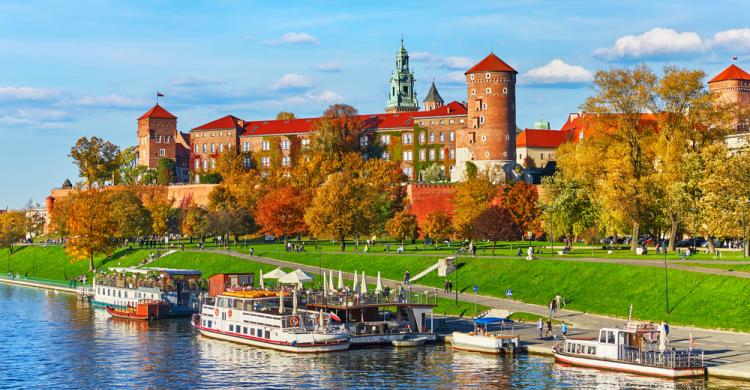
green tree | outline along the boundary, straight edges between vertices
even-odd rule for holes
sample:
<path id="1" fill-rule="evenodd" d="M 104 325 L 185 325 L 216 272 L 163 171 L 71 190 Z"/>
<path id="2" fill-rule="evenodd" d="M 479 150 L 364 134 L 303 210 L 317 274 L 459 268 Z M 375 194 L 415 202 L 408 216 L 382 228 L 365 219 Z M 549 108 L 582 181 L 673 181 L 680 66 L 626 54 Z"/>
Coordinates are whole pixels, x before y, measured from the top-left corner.
<path id="1" fill-rule="evenodd" d="M 291 112 L 284 111 L 280 111 L 276 116 L 276 120 L 291 120 L 296 118 L 295 114 Z"/>
<path id="2" fill-rule="evenodd" d="M 543 213 L 542 218 L 546 225 L 547 232 L 559 236 L 574 237 L 582 234 L 597 226 L 599 219 L 599 210 L 597 205 L 586 188 L 575 181 L 561 179 L 560 173 L 550 177 L 544 178 L 542 182 L 542 195 L 541 202 L 543 206 Z"/>
<path id="3" fill-rule="evenodd" d="M 122 189 L 108 191 L 109 199 L 109 212 L 115 227 L 112 237 L 122 240 L 140 237 L 146 235 L 150 232 L 152 223 L 151 216 L 139 196 L 133 188 L 126 188 Z"/>
<path id="4" fill-rule="evenodd" d="M 119 167 L 115 177 L 115 184 L 134 185 L 144 182 L 144 176 L 149 167 L 138 164 L 137 157 L 137 149 L 135 146 L 131 146 L 122 150 L 117 158 Z"/>
<path id="5" fill-rule="evenodd" d="M 444 171 L 444 168 L 440 164 L 434 163 L 421 171 L 422 180 L 426 183 L 431 183 L 444 182 L 449 181 Z"/>
<path id="6" fill-rule="evenodd" d="M 91 188 L 95 186 L 103 186 L 107 180 L 114 180 L 120 167 L 120 148 L 110 142 L 97 137 L 88 138 L 82 137 L 77 140 L 75 144 L 71 149 L 69 156 L 73 158 L 75 165 L 78 166 L 80 176 L 85 179 L 87 185 Z"/>
<path id="7" fill-rule="evenodd" d="M 157 184 L 164 186 L 169 185 L 173 183 L 176 175 L 175 166 L 175 162 L 169 158 L 163 157 L 158 160 L 157 173 Z"/>

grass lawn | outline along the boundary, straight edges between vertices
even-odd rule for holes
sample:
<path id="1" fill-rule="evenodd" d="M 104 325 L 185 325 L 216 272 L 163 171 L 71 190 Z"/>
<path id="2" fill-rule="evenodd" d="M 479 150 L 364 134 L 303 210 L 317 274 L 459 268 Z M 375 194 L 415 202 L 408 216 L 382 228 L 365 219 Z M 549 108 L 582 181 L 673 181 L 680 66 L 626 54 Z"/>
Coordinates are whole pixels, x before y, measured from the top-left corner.
<path id="1" fill-rule="evenodd" d="M 514 299 L 525 302 L 546 305 L 557 292 L 564 296 L 570 309 L 593 313 L 623 317 L 627 316 L 629 305 L 633 304 L 636 318 L 657 321 L 664 319 L 676 324 L 748 331 L 750 326 L 750 280 L 726 276 L 708 275 L 669 269 L 669 316 L 665 312 L 665 278 L 664 269 L 613 264 L 560 262 L 543 260 L 530 261 L 511 259 L 460 258 L 457 287 L 464 292 L 470 292 L 474 284 L 478 284 L 480 294 L 504 297 L 506 289 L 513 289 Z M 381 271 L 383 277 L 398 280 L 402 279 L 404 271 L 408 269 L 413 276 L 433 263 L 438 257 L 422 257 L 370 254 L 329 254 L 269 252 L 264 256 L 316 266 L 320 261 L 324 268 L 340 269 L 351 272 L 364 270 L 369 276 Z M 433 273 L 417 282 L 441 288 L 444 280 Z"/>
<path id="2" fill-rule="evenodd" d="M 723 269 L 724 270 L 744 272 L 750 272 L 750 264 L 723 264 L 701 263 L 684 263 L 683 265 L 707 268 Z"/>

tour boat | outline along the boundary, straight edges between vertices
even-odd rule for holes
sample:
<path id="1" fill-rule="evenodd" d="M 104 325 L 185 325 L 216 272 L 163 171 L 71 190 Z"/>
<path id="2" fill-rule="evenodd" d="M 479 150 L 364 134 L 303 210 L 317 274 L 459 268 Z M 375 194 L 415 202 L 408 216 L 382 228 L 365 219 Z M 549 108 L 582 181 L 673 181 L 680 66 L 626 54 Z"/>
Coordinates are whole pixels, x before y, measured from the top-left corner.
<path id="1" fill-rule="evenodd" d="M 133 308 L 137 311 L 139 305 L 149 301 L 162 302 L 168 309 L 167 313 L 159 312 L 159 317 L 170 316 L 188 316 L 197 311 L 199 303 L 200 283 L 201 272 L 194 270 L 170 269 L 162 268 L 132 267 L 130 268 L 111 268 L 105 273 L 99 273 L 94 277 L 92 290 L 93 296 L 90 302 L 96 307 L 107 308 L 112 316 L 134 318 L 128 314 Z"/>
<path id="2" fill-rule="evenodd" d="M 499 324 L 503 325 L 507 322 L 512 323 L 512 321 L 503 318 L 493 317 L 482 317 L 474 319 L 474 331 L 470 332 L 453 332 L 451 336 L 451 342 L 454 349 L 494 354 L 511 353 L 515 352 L 521 349 L 520 344 L 520 337 L 516 334 L 504 330 L 494 331 L 489 330 L 490 324 Z"/>
<path id="3" fill-rule="evenodd" d="M 169 316 L 169 306 L 162 301 L 158 301 L 147 299 L 139 300 L 136 306 L 130 306 L 125 309 L 118 309 L 108 305 L 106 308 L 108 314 L 113 317 L 132 320 L 154 320 L 164 318 Z"/>
<path id="4" fill-rule="evenodd" d="M 553 348 L 555 358 L 558 363 L 644 375 L 671 378 L 692 377 L 703 376 L 707 373 L 703 360 L 703 352 L 695 350 L 680 350 L 673 348 L 667 348 L 665 331 L 663 325 L 658 328 L 653 324 L 629 324 L 624 328 L 600 328 L 598 338 L 568 338 Z"/>
<path id="5" fill-rule="evenodd" d="M 332 325 L 327 313 L 298 309 L 296 305 L 296 293 L 271 291 L 249 290 L 251 291 L 227 291 L 215 297 L 206 297 L 202 303 L 200 315 L 194 315 L 193 323 L 202 335 L 213 338 L 288 352 L 305 353 L 319 353 L 345 350 L 350 347 L 349 336 L 341 326 Z M 293 302 L 288 302 L 291 297 Z"/>
<path id="6" fill-rule="evenodd" d="M 313 310 L 321 310 L 332 313 L 339 322 L 341 322 L 349 335 L 352 347 L 356 347 L 393 345 L 393 341 L 421 337 L 430 342 L 437 340 L 434 331 L 433 308 L 436 304 L 436 297 L 434 292 L 415 293 L 405 292 L 386 297 L 378 293 L 366 293 L 338 292 L 334 291 L 313 293 L 306 296 L 306 308 Z"/>

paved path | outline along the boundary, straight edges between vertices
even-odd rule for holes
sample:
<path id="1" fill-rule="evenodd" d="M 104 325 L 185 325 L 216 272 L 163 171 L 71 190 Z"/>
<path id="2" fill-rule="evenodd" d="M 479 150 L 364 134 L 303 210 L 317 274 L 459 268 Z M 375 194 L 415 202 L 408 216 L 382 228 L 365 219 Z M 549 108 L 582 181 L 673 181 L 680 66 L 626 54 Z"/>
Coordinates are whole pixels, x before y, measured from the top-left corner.
<path id="1" fill-rule="evenodd" d="M 671 326 L 670 343 L 678 347 L 687 348 L 691 333 L 695 340 L 697 348 L 705 350 L 710 375 L 737 378 L 750 380 L 750 334 L 680 326 Z M 622 325 L 626 319 L 609 317 L 569 310 L 560 310 L 555 318 L 571 324 L 571 335 L 595 335 L 599 328 Z M 544 306 L 481 295 L 458 293 L 459 300 L 478 303 L 484 306 L 502 309 L 509 309 L 514 312 L 524 312 L 546 317 L 548 310 Z M 319 267 L 239 253 L 234 251 L 216 251 L 233 256 L 280 267 L 299 268 L 308 273 L 319 274 Z M 440 298 L 454 299 L 455 295 L 430 286 L 410 285 L 414 291 L 434 291 Z M 536 339 L 532 337 L 525 339 L 542 346 L 543 350 L 551 346 L 551 341 Z M 383 284 L 395 289 L 402 281 L 382 279 Z M 342 272 L 345 278 L 353 279 L 353 273 Z M 374 282 L 375 275 L 370 275 L 370 283 Z M 331 271 L 323 267 L 322 271 L 326 272 Z M 337 274 L 339 270 L 332 270 Z"/>

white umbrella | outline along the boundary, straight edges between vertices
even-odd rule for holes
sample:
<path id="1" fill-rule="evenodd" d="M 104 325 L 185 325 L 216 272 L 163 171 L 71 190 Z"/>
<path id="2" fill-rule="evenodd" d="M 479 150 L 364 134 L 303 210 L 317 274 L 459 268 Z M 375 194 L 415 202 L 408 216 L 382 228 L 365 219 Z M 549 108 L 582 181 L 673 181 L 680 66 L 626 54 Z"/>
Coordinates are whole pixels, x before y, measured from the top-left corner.
<path id="1" fill-rule="evenodd" d="M 281 268 L 277 268 L 272 271 L 266 274 L 264 278 L 271 279 L 279 279 L 287 275 L 286 274 L 283 270 L 279 269 Z"/>
<path id="2" fill-rule="evenodd" d="M 264 282 L 264 277 L 262 269 L 260 270 L 260 274 L 259 285 L 260 289 L 265 289 Z"/>
<path id="3" fill-rule="evenodd" d="M 279 307 L 279 313 L 282 314 L 283 314 L 284 310 L 284 295 L 283 291 L 281 291 L 278 293 L 280 298 Z"/>
<path id="4" fill-rule="evenodd" d="M 344 287 L 344 281 L 343 279 L 341 270 L 339 270 L 338 277 L 338 287 L 337 285 L 338 290 L 343 291 Z"/>
<path id="5" fill-rule="evenodd" d="M 658 347 L 659 351 L 663 353 L 666 349 L 666 345 L 667 341 L 666 331 L 664 322 L 663 321 L 660 325 L 659 330 L 659 345 Z"/>
<path id="6" fill-rule="evenodd" d="M 293 291 L 293 303 L 292 314 L 295 315 L 297 314 L 298 303 L 297 300 L 297 290 L 296 287 Z"/>
<path id="7" fill-rule="evenodd" d="M 378 272 L 376 286 L 375 292 L 379 294 L 380 293 L 383 291 L 383 287 L 381 278 L 381 274 L 379 270 Z"/>
<path id="8" fill-rule="evenodd" d="M 367 284 L 365 275 L 365 271 L 362 271 L 361 286 L 361 291 L 363 294 L 367 294 Z"/>
<path id="9" fill-rule="evenodd" d="M 325 272 L 323 272 L 322 275 L 323 280 L 322 284 L 323 290 L 324 293 L 328 293 L 328 287 L 327 276 Z"/>
<path id="10" fill-rule="evenodd" d="M 354 278 L 352 290 L 355 294 L 358 290 L 358 275 L 356 271 L 354 273 Z"/>
<path id="11" fill-rule="evenodd" d="M 305 272 L 300 269 L 296 269 L 278 280 L 279 283 L 290 284 L 295 284 L 302 287 L 302 283 L 312 281 L 313 277 L 309 274 Z"/>
<path id="12" fill-rule="evenodd" d="M 331 292 L 335 291 L 334 282 L 334 277 L 333 272 L 331 269 L 329 272 L 329 281 L 328 279 L 329 287 L 329 292 Z"/>

